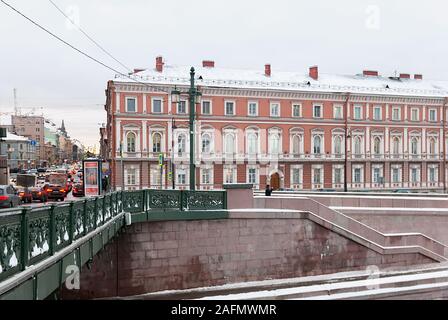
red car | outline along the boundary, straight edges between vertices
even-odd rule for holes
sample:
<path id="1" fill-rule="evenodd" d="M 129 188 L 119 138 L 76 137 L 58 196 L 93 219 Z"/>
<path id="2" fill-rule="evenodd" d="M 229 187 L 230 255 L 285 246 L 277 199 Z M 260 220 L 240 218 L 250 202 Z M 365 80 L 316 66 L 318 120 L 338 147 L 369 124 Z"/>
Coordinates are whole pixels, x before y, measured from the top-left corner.
<path id="1" fill-rule="evenodd" d="M 72 195 L 75 197 L 81 197 L 85 196 L 84 191 L 83 184 L 75 184 L 73 187 L 72 191 Z"/>
<path id="2" fill-rule="evenodd" d="M 45 190 L 47 194 L 48 199 L 54 199 L 64 201 L 64 200 L 66 196 L 66 190 L 64 186 L 56 185 L 47 185 L 45 188 Z"/>
<path id="3" fill-rule="evenodd" d="M 18 194 L 22 203 L 31 203 L 33 200 L 33 196 L 31 190 L 27 188 L 20 188 Z"/>

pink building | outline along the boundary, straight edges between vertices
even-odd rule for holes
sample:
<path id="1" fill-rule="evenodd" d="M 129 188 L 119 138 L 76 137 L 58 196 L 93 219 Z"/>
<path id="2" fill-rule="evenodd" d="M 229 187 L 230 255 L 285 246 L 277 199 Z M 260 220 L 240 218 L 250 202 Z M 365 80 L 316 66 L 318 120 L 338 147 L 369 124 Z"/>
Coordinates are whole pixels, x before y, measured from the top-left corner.
<path id="1" fill-rule="evenodd" d="M 197 166 L 196 179 L 199 189 L 220 189 L 223 183 L 253 183 L 256 188 L 263 189 L 267 183 L 275 188 L 294 189 L 343 189 L 346 175 L 348 190 L 361 189 L 420 189 L 443 190 L 446 185 L 447 170 L 443 160 L 446 148 L 446 112 L 445 107 L 448 95 L 448 82 L 423 80 L 421 75 L 402 74 L 398 77 L 381 76 L 375 71 L 365 71 L 355 75 L 336 75 L 320 74 L 317 66 L 311 67 L 306 73 L 278 72 L 268 64 L 258 70 L 238 70 L 218 68 L 213 61 L 203 61 L 202 66 L 196 67 L 196 83 L 202 94 L 202 101 L 197 105 L 195 153 Z M 189 188 L 189 163 L 188 96 L 181 97 L 181 103 L 172 103 L 171 92 L 175 86 L 183 91 L 188 91 L 190 66 L 166 66 L 160 57 L 156 57 L 155 69 L 137 70 L 130 78 L 118 76 L 108 82 L 106 108 L 108 116 L 107 135 L 112 173 L 112 186 L 128 189 L 148 187 L 172 187 L 171 177 L 174 176 L 176 188 Z M 162 168 L 157 164 L 160 152 L 164 155 L 165 162 Z M 171 161 L 176 169 L 171 175 Z"/>

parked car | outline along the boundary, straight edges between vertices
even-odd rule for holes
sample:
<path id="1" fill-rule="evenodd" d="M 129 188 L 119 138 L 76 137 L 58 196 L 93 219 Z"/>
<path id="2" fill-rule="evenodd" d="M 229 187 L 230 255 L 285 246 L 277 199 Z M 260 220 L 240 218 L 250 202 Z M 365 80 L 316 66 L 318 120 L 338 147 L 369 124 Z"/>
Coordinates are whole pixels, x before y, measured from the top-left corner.
<path id="1" fill-rule="evenodd" d="M 12 186 L 8 185 L 0 185 L 0 208 L 5 208 L 14 207 L 19 205 L 21 201 L 19 196 L 18 196 L 16 191 Z"/>
<path id="2" fill-rule="evenodd" d="M 48 185 L 46 185 L 45 190 L 47 194 L 48 199 L 54 199 L 64 201 L 66 194 L 65 186 L 50 184 Z"/>
<path id="3" fill-rule="evenodd" d="M 75 197 L 81 197 L 85 196 L 84 191 L 83 184 L 75 184 L 73 187 L 72 191 L 72 195 Z"/>
<path id="4" fill-rule="evenodd" d="M 30 190 L 32 194 L 32 199 L 34 200 L 38 200 L 41 202 L 47 202 L 48 200 L 48 196 L 46 190 L 42 188 L 38 187 L 31 187 Z"/>
<path id="5" fill-rule="evenodd" d="M 24 203 L 31 203 L 33 199 L 33 196 L 31 192 L 30 188 L 26 187 L 23 187 L 18 189 L 18 194 L 23 204 Z"/>

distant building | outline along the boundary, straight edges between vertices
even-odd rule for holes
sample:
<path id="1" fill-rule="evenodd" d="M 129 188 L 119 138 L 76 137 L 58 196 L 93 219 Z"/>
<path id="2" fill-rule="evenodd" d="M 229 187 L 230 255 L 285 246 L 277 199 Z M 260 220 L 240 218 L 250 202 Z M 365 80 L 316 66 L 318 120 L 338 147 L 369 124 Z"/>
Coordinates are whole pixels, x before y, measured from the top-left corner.
<path id="1" fill-rule="evenodd" d="M 20 135 L 26 137 L 35 142 L 36 156 L 36 165 L 41 166 L 45 161 L 45 150 L 44 146 L 45 142 L 44 135 L 44 116 L 32 116 L 12 115 L 11 117 L 14 130 L 15 134 Z"/>
<path id="2" fill-rule="evenodd" d="M 32 144 L 30 139 L 26 137 L 13 134 L 14 133 L 7 132 L 7 135 L 0 144 L 0 154 L 7 156 L 7 165 L 12 169 L 26 169 L 35 168 L 36 164 L 36 147 Z"/>

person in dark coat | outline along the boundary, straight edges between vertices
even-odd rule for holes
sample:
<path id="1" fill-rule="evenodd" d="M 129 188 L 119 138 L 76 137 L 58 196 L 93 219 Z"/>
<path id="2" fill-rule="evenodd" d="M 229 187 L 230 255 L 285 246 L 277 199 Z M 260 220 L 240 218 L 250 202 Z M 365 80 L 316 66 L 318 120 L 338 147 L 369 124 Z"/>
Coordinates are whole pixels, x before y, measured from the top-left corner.
<path id="1" fill-rule="evenodd" d="M 273 189 L 274 188 L 270 188 L 270 185 L 266 185 L 265 194 L 267 196 L 271 196 Z"/>

